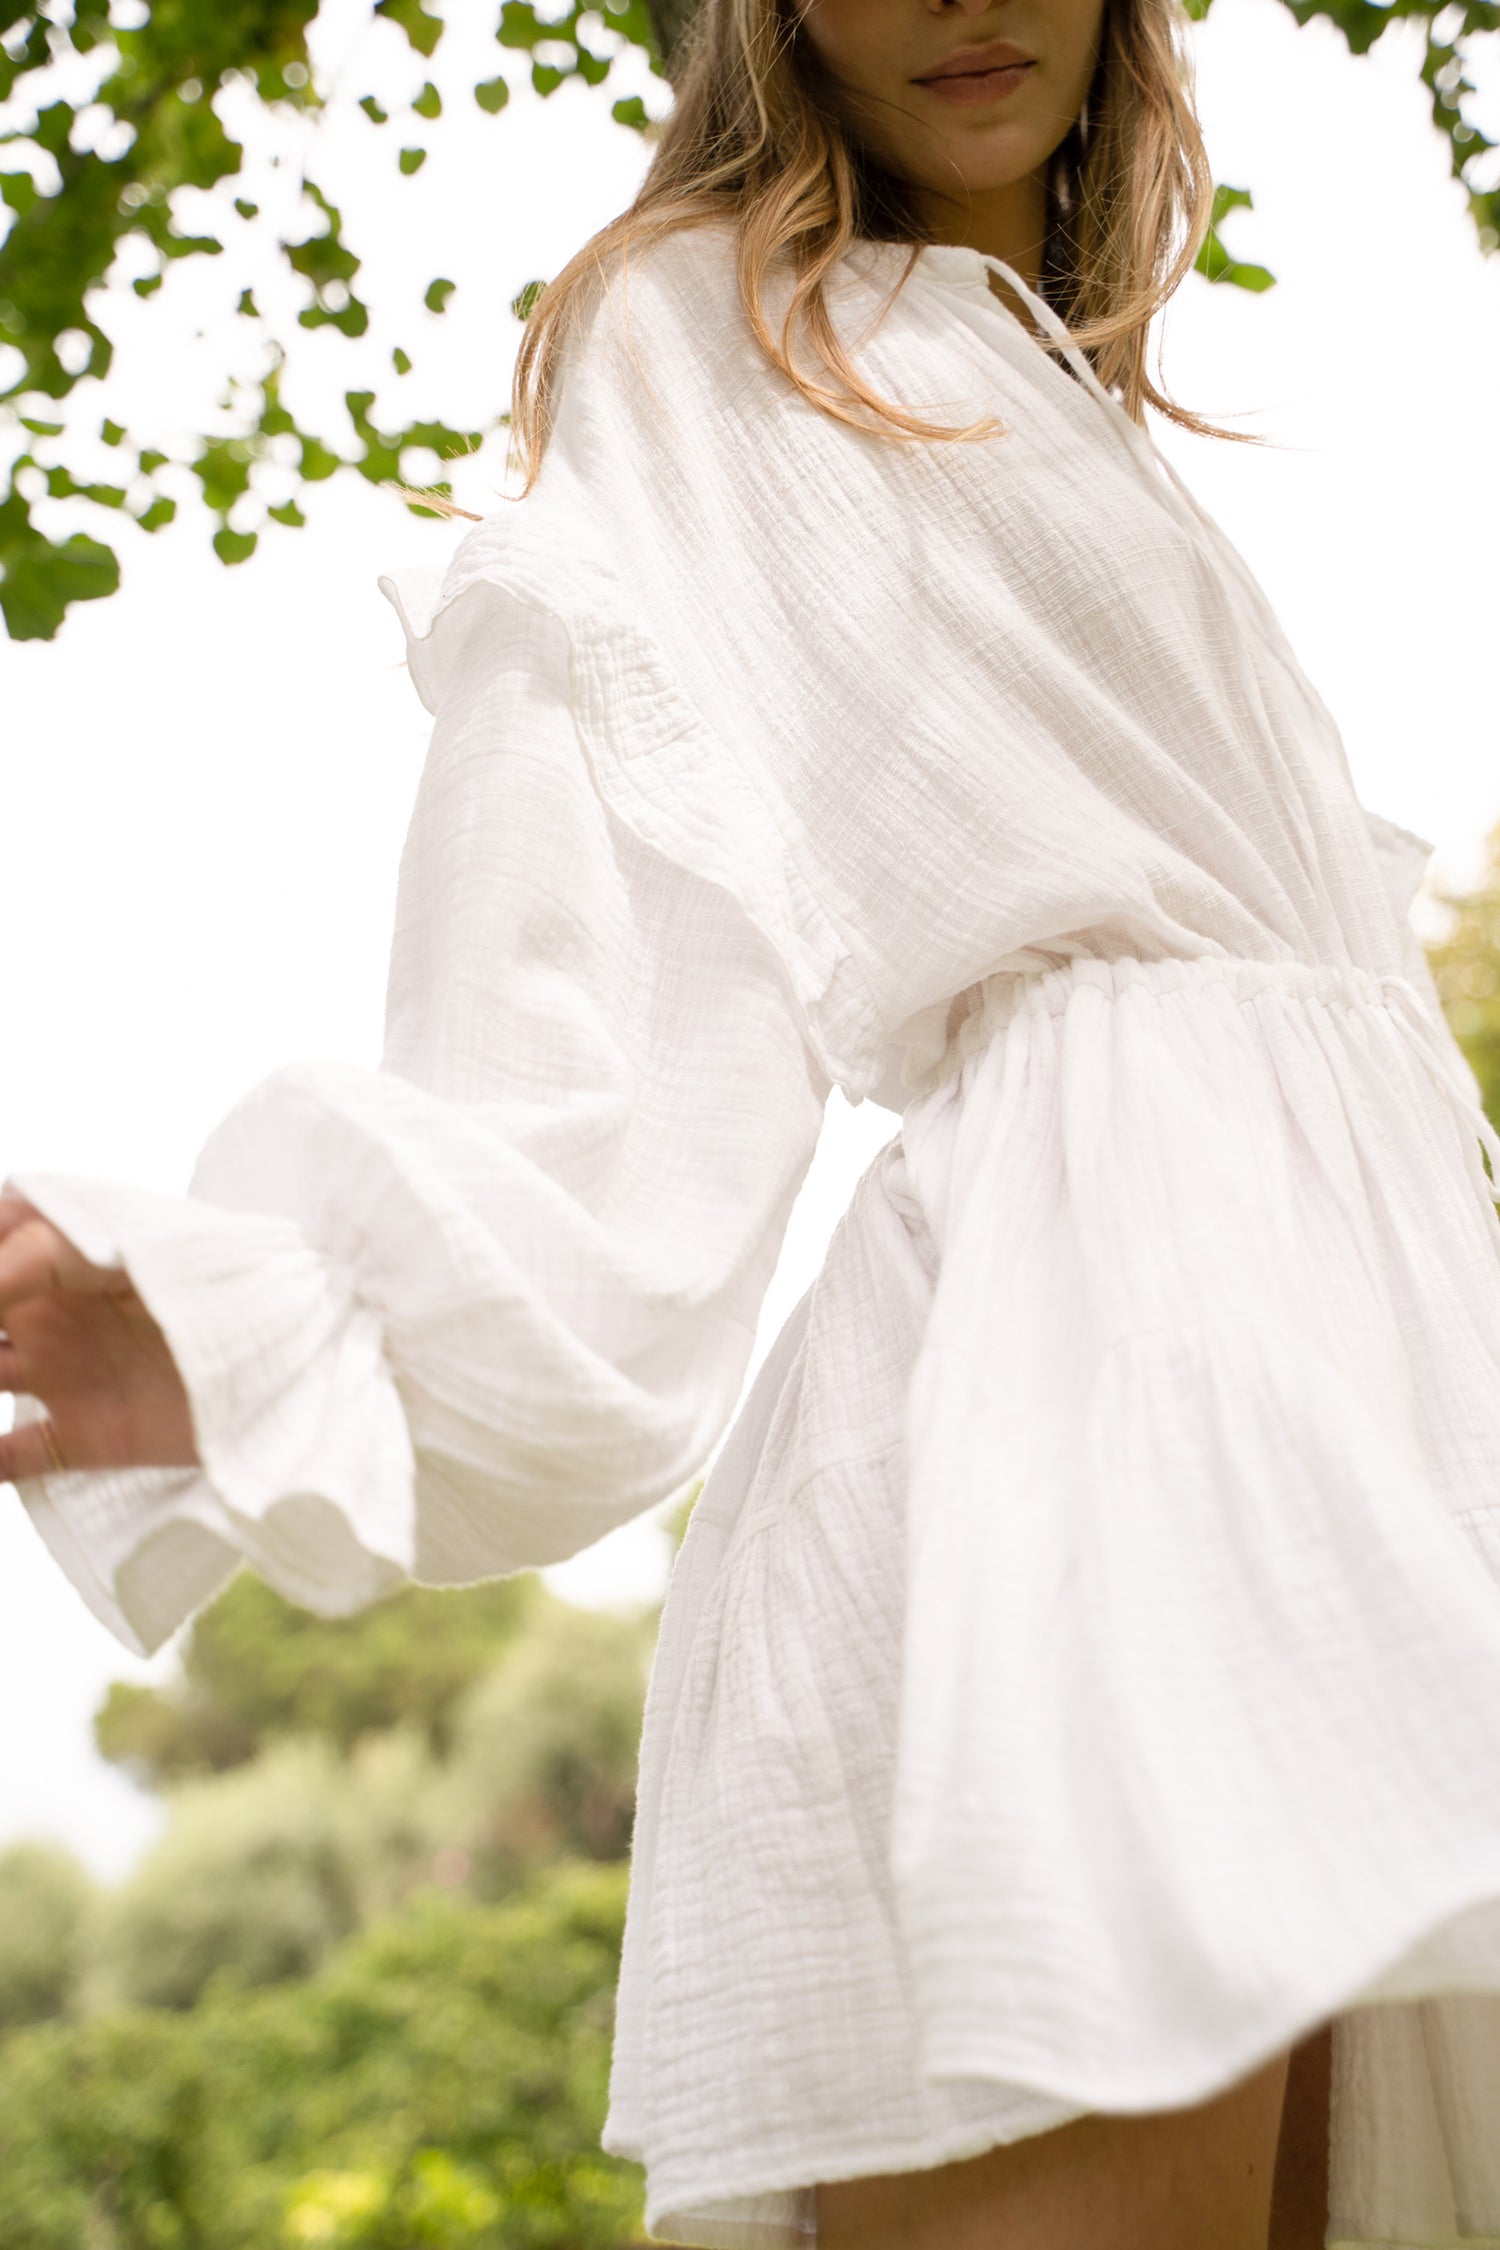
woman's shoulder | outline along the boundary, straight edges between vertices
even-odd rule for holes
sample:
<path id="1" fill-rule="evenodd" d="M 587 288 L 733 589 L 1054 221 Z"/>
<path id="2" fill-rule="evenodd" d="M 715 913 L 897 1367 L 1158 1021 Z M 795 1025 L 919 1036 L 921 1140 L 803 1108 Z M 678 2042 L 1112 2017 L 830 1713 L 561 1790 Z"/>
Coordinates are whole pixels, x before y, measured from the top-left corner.
<path id="1" fill-rule="evenodd" d="M 710 220 L 674 227 L 660 234 L 632 236 L 600 252 L 596 275 L 573 348 L 596 356 L 680 348 L 700 353 L 741 330 L 749 332 L 739 285 L 737 231 L 728 220 Z"/>
<path id="2" fill-rule="evenodd" d="M 752 307 L 742 283 L 739 231 L 730 220 L 714 218 L 606 248 L 587 303 L 565 346 L 560 396 L 564 420 L 570 403 L 590 420 L 618 418 L 634 425 L 653 448 L 690 433 L 694 443 L 749 442 L 757 430 L 779 439 L 789 418 L 806 426 L 803 442 L 834 444 L 844 434 L 766 349 L 766 339 L 786 340 L 793 357 L 819 379 L 827 372 L 799 326 L 786 324 L 798 278 L 789 252 L 775 257 L 754 284 Z M 878 330 L 887 349 L 904 334 L 912 318 L 900 287 L 909 261 L 905 246 L 859 240 L 827 271 L 823 286 L 825 310 L 851 358 L 857 361 Z"/>

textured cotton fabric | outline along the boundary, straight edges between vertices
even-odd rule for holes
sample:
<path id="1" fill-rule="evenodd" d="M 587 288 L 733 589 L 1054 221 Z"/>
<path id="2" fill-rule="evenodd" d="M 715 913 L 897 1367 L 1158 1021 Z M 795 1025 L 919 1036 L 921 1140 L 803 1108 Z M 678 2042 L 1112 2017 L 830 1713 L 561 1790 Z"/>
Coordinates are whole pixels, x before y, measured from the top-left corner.
<path id="1" fill-rule="evenodd" d="M 154 1647 L 242 1556 L 294 1598 L 335 1613 L 410 1575 L 450 1583 L 560 1559 L 684 1484 L 723 1437 L 672 1576 L 647 1708 L 606 2147 L 646 2164 L 649 2227 L 677 2243 L 778 2250 L 813 2238 L 815 2182 L 957 2159 L 1096 2110 L 1134 2112 L 1203 2100 L 1329 2016 L 1337 2021 L 1330 2241 L 1421 2250 L 1500 2244 L 1500 1248 L 1483 1150 L 1500 1160 L 1406 918 L 1430 846 L 1359 805 L 1338 735 L 1242 561 L 1087 367 L 1001 305 L 977 253 L 861 245 L 841 270 L 836 311 L 877 390 L 955 425 L 998 413 L 1005 434 L 975 444 L 893 443 L 821 416 L 763 362 L 739 309 L 728 240 L 710 229 L 632 257 L 572 355 L 542 479 L 463 538 L 444 581 L 391 583 L 434 732 L 403 866 L 383 1070 L 311 1065 L 276 1074 L 224 1122 L 181 1200 L 24 1171 L 15 1183 L 93 1256 L 123 1262 L 173 1342 L 189 1389 L 203 1470 L 49 1477 L 25 1489 L 40 1528 L 97 1612 L 135 1646 Z M 899 1116 L 729 1431 L 766 1285 L 833 1085 Z"/>

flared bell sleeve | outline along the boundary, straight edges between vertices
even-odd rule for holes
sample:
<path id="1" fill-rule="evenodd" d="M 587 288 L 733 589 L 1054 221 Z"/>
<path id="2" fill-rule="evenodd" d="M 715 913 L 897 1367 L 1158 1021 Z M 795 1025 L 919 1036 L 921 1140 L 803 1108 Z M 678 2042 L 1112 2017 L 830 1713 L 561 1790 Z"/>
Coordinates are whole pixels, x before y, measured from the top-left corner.
<path id="1" fill-rule="evenodd" d="M 350 1612 L 403 1580 L 458 1584 L 556 1562 L 673 1494 L 700 1470 L 733 1413 L 792 1204 L 815 1147 L 829 1088 L 781 959 L 734 895 L 635 832 L 601 796 L 574 718 L 568 632 L 555 616 L 487 583 L 431 608 L 418 584 L 383 581 L 407 623 L 414 676 L 436 719 L 401 865 L 381 1067 L 315 1061 L 278 1070 L 232 1109 L 204 1146 L 185 1197 L 22 1169 L 9 1182 L 95 1261 L 122 1265 L 168 1338 L 187 1389 L 201 1468 L 53 1474 L 20 1487 L 39 1530 L 90 1606 L 127 1645 L 149 1652 L 244 1561 L 287 1597 L 325 1615 Z"/>

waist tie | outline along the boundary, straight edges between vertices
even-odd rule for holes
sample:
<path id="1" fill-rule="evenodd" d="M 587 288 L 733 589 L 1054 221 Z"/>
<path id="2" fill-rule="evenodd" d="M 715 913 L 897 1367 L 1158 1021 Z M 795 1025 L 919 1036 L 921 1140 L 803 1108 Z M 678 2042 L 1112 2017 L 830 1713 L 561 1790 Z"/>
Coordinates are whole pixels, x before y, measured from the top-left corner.
<path id="1" fill-rule="evenodd" d="M 1437 1088 L 1449 1102 L 1461 1126 L 1474 1137 L 1488 1161 L 1488 1175 L 1475 1163 L 1486 1193 L 1500 1203 L 1500 1137 L 1483 1108 L 1476 1083 L 1451 1033 L 1438 1021 L 1412 981 L 1404 976 L 1383 976 L 1377 981 L 1395 1020 L 1409 1036 L 1412 1046 L 1428 1069 Z"/>

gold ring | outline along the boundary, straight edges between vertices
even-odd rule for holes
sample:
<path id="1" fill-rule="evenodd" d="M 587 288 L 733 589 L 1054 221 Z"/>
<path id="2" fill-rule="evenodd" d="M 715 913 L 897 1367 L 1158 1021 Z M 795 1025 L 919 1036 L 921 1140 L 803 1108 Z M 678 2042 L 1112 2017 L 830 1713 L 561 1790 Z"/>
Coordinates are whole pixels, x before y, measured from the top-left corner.
<path id="1" fill-rule="evenodd" d="M 67 1466 L 57 1443 L 50 1418 L 42 1420 L 40 1426 L 42 1438 L 54 1472 L 60 1474 L 67 1474 Z"/>

